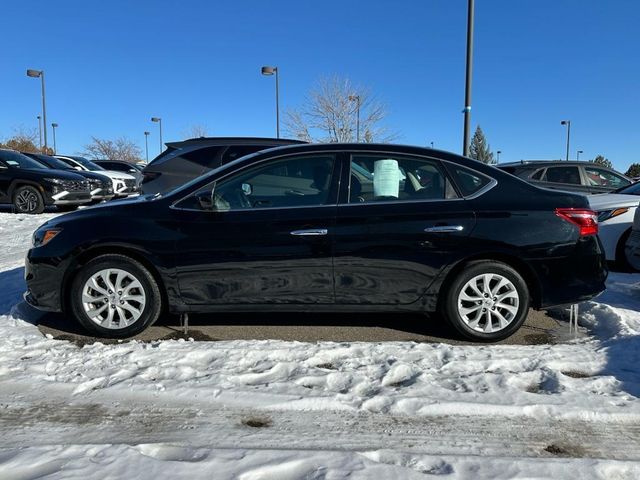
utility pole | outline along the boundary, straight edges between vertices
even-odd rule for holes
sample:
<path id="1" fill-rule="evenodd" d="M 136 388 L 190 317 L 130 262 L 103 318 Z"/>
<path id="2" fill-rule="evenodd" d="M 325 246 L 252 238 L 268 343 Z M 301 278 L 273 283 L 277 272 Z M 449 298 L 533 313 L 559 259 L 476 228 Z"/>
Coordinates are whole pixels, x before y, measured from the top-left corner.
<path id="1" fill-rule="evenodd" d="M 468 0 L 467 36 L 466 65 L 465 99 L 464 116 L 463 149 L 463 155 L 468 157 L 469 155 L 471 120 L 471 101 L 472 79 L 473 47 L 474 15 L 474 0 Z"/>

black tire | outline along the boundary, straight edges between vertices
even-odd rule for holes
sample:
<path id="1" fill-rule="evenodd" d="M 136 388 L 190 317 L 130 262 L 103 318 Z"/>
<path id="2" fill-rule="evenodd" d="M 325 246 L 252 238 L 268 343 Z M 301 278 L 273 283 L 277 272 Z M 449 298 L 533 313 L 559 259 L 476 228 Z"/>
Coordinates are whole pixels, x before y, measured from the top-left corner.
<path id="1" fill-rule="evenodd" d="M 160 316 L 162 309 L 162 298 L 158 284 L 152 274 L 139 262 L 124 255 L 116 254 L 105 254 L 97 257 L 84 264 L 74 278 L 72 283 L 69 297 L 70 301 L 71 311 L 76 320 L 87 330 L 96 336 L 110 338 L 125 338 L 133 336 L 141 332 L 153 324 Z M 134 276 L 141 284 L 146 301 L 140 317 L 133 323 L 121 328 L 106 328 L 93 321 L 85 311 L 82 300 L 83 290 L 86 282 L 95 274 L 106 269 L 120 269 Z"/>
<path id="2" fill-rule="evenodd" d="M 13 198 L 13 205 L 17 213 L 32 214 L 39 214 L 43 212 L 45 207 L 43 196 L 34 186 L 24 185 L 19 187 L 14 191 Z"/>
<path id="3" fill-rule="evenodd" d="M 627 241 L 631 234 L 632 229 L 630 228 L 624 232 L 620 238 L 616 247 L 616 254 L 615 267 L 620 271 L 628 273 L 637 271 L 629 262 L 626 256 L 625 248 Z"/>
<path id="4" fill-rule="evenodd" d="M 77 210 L 78 206 L 79 205 L 57 205 L 56 207 L 58 211 L 63 212 L 71 212 Z"/>
<path id="5" fill-rule="evenodd" d="M 508 265 L 495 261 L 482 260 L 468 263 L 460 273 L 448 284 L 439 303 L 439 313 L 461 334 L 466 338 L 474 341 L 487 342 L 499 341 L 510 336 L 518 330 L 526 319 L 530 302 L 530 296 L 528 287 L 522 276 L 514 269 Z M 458 301 L 464 286 L 470 281 L 476 277 L 484 274 L 496 274 L 508 280 L 514 288 L 519 300 L 517 311 L 507 326 L 491 333 L 487 333 L 471 328 L 463 318 L 458 309 Z M 483 315 L 481 322 L 487 323 Z M 480 308 L 485 308 L 483 304 Z M 488 306 L 487 310 L 492 309 Z"/>

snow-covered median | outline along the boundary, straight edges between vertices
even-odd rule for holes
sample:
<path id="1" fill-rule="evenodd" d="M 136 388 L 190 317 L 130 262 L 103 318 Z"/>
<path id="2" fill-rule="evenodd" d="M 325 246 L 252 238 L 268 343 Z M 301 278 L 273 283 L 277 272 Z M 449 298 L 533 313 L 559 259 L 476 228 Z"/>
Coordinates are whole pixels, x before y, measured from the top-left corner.
<path id="1" fill-rule="evenodd" d="M 97 343 L 79 348 L 76 344 L 44 337 L 23 313 L 26 306 L 10 307 L 20 302 L 22 261 L 34 229 L 48 218 L 0 214 L 0 394 L 0 478 L 170 477 L 263 479 L 334 478 L 417 478 L 429 474 L 452 478 L 640 478 L 640 377 L 637 366 L 640 359 L 640 275 L 611 274 L 605 295 L 581 306 L 581 321 L 595 336 L 556 345 L 518 346 L 495 345 L 460 346 L 406 342 L 362 343 L 259 341 L 200 342 L 174 340 L 145 343 L 134 341 L 110 345 Z"/>

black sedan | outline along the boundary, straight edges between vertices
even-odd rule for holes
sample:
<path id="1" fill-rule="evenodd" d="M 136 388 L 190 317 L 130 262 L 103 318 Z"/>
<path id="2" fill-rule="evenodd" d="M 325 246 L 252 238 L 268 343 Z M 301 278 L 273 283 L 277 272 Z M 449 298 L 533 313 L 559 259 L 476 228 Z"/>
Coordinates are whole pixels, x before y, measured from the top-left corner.
<path id="1" fill-rule="evenodd" d="M 133 336 L 155 322 L 163 309 L 173 313 L 229 311 L 339 311 L 438 312 L 466 337 L 481 341 L 494 341 L 512 335 L 524 322 L 529 306 L 538 309 L 588 300 L 604 290 L 607 273 L 595 214 L 583 196 L 538 188 L 493 167 L 449 153 L 416 147 L 368 144 L 327 144 L 278 147 L 238 159 L 165 195 L 146 195 L 81 211 L 48 221 L 34 233 L 34 244 L 27 257 L 25 298 L 31 305 L 44 310 L 67 312 L 94 334 L 115 337 Z"/>

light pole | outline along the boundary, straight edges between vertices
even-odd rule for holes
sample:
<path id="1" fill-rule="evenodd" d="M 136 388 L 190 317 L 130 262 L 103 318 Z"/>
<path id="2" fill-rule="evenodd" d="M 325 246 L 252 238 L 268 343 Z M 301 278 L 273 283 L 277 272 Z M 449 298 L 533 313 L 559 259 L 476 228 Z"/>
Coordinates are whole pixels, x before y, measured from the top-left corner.
<path id="1" fill-rule="evenodd" d="M 159 123 L 159 138 L 160 152 L 161 154 L 163 149 L 162 134 L 162 119 L 159 117 L 151 117 L 151 121 L 154 122 Z"/>
<path id="2" fill-rule="evenodd" d="M 570 139 L 570 135 L 571 121 L 569 120 L 562 120 L 560 125 L 567 125 L 567 131 L 566 152 L 566 161 L 570 160 L 569 159 Z"/>
<path id="3" fill-rule="evenodd" d="M 474 0 L 468 0 L 467 36 L 466 65 L 465 99 L 465 106 L 463 111 L 464 115 L 463 151 L 463 156 L 469 156 L 470 133 L 471 119 L 471 98 L 472 76 L 473 46 L 474 14 Z"/>
<path id="4" fill-rule="evenodd" d="M 583 150 L 577 150 L 576 159 L 578 162 L 580 154 L 585 152 L 581 151 Z"/>
<path id="5" fill-rule="evenodd" d="M 276 122 L 277 138 L 280 139 L 279 118 L 279 84 L 278 67 L 274 66 L 262 66 L 261 71 L 262 75 L 270 76 L 275 74 L 276 94 Z"/>
<path id="6" fill-rule="evenodd" d="M 37 78 L 41 78 L 42 102 L 42 113 L 44 129 L 44 148 L 46 152 L 48 146 L 47 139 L 46 101 L 45 92 L 45 78 L 44 71 L 42 70 L 27 69 L 26 73 L 28 77 Z"/>
<path id="7" fill-rule="evenodd" d="M 434 143 L 432 140 L 430 143 L 431 149 L 435 148 L 434 147 Z"/>
<path id="8" fill-rule="evenodd" d="M 37 117 L 38 122 L 39 140 L 39 148 L 41 152 L 42 150 L 42 124 L 41 120 L 42 118 L 39 114 Z"/>
<path id="9" fill-rule="evenodd" d="M 150 162 L 149 161 L 148 152 L 148 137 L 150 134 L 150 132 L 148 131 L 144 131 L 145 141 L 145 145 L 146 163 Z"/>
<path id="10" fill-rule="evenodd" d="M 501 150 L 499 150 L 495 153 L 497 153 L 497 158 L 496 163 L 499 163 L 500 159 L 500 154 L 502 153 Z"/>
<path id="11" fill-rule="evenodd" d="M 357 114 L 356 121 L 356 128 L 357 134 L 356 136 L 358 144 L 360 141 L 360 104 L 361 106 L 360 100 L 360 96 L 358 95 L 351 95 L 348 97 L 349 101 L 355 101 L 356 103 L 356 110 Z"/>
<path id="12" fill-rule="evenodd" d="M 59 125 L 56 123 L 54 122 L 50 125 L 52 126 L 53 134 L 53 140 L 54 144 L 53 151 L 54 155 L 55 155 L 57 151 L 56 146 L 56 129 Z"/>

